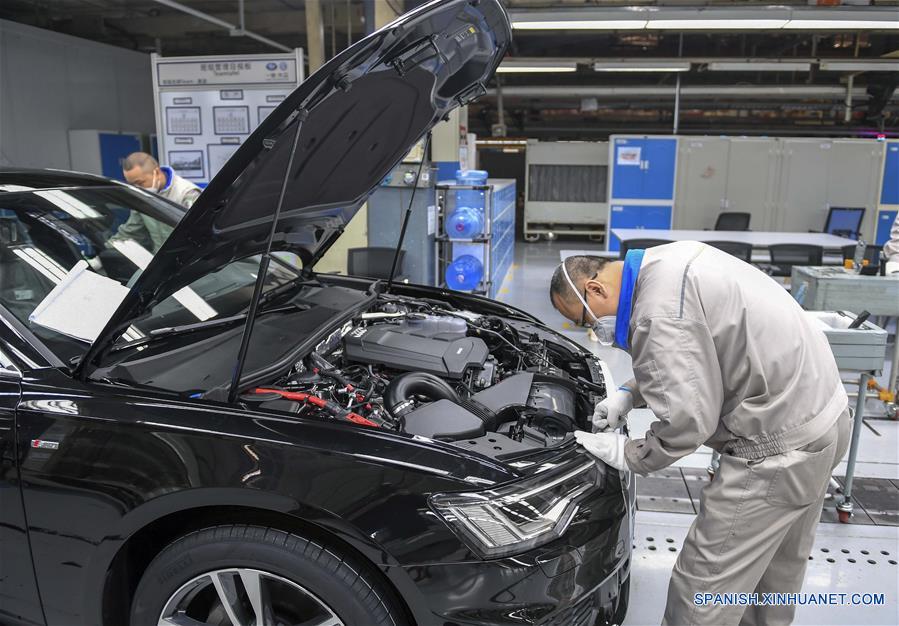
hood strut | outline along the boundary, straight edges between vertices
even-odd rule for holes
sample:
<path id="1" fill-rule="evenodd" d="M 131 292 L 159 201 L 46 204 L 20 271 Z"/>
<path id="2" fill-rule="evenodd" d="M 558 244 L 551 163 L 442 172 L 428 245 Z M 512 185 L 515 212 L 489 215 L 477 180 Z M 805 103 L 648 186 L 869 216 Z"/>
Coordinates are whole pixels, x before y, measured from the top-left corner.
<path id="1" fill-rule="evenodd" d="M 301 108 L 297 110 L 295 130 L 290 154 L 284 174 L 276 208 L 273 215 L 271 229 L 266 244 L 265 252 L 261 256 L 259 268 L 250 305 L 247 314 L 241 342 L 228 396 L 228 402 L 233 403 L 237 398 L 240 380 L 244 366 L 254 324 L 267 272 L 272 256 L 271 250 L 273 241 L 277 231 L 277 225 L 286 193 L 288 181 L 293 164 L 303 123 L 308 116 L 308 109 Z"/>
<path id="2" fill-rule="evenodd" d="M 411 196 L 402 222 L 401 229 L 396 247 L 388 280 L 385 289 L 385 293 L 389 292 L 392 286 L 397 269 L 398 260 L 407 229 L 408 223 L 410 218 L 416 191 L 418 187 L 424 162 L 427 157 L 431 136 L 430 130 L 426 136 L 418 169 L 412 190 Z"/>

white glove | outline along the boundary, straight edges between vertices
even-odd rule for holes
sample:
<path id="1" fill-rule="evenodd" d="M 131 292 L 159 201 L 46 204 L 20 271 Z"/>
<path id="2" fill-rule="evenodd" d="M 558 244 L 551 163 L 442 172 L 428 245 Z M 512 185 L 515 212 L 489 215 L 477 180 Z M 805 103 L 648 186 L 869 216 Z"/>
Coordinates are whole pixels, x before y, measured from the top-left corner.
<path id="1" fill-rule="evenodd" d="M 625 457 L 625 445 L 628 439 L 625 435 L 613 432 L 597 433 L 588 433 L 584 431 L 574 431 L 576 441 L 590 453 L 610 466 L 620 471 L 627 469 Z"/>
<path id="2" fill-rule="evenodd" d="M 887 261 L 885 268 L 885 274 L 888 275 L 895 273 L 899 273 L 899 261 Z"/>
<path id="3" fill-rule="evenodd" d="M 625 389 L 619 389 L 596 405 L 592 420 L 593 428 L 594 432 L 599 432 L 613 430 L 619 427 L 621 423 L 625 422 L 628 413 L 633 407 L 633 397 L 631 392 Z"/>

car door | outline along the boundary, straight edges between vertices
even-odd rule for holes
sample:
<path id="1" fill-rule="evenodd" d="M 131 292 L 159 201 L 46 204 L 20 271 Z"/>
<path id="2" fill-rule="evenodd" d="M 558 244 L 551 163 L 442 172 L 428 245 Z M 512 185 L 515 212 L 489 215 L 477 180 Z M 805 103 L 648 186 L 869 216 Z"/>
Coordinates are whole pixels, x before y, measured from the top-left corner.
<path id="1" fill-rule="evenodd" d="M 19 455 L 16 444 L 16 427 L 15 412 L 20 396 L 20 374 L 14 363 L 6 355 L 4 349 L 0 344 L 0 624 L 45 624 L 35 578 L 21 491 L 18 463 Z"/>

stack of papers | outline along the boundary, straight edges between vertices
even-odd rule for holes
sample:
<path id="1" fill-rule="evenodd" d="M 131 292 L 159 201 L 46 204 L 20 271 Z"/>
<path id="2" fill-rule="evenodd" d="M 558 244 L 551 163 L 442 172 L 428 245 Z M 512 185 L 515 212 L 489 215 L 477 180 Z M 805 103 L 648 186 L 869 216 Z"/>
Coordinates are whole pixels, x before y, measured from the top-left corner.
<path id="1" fill-rule="evenodd" d="M 115 280 L 90 271 L 87 261 L 79 261 L 51 291 L 29 316 L 31 322 L 77 339 L 93 342 L 99 335 L 130 290 Z"/>

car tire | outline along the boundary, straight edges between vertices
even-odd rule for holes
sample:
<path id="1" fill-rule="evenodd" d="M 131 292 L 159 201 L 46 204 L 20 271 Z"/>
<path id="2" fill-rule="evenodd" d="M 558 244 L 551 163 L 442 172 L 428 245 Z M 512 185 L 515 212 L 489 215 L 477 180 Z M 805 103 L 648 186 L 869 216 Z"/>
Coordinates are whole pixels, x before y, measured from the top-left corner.
<path id="1" fill-rule="evenodd" d="M 267 527 L 243 525 L 223 525 L 195 531 L 174 541 L 154 558 L 143 574 L 134 595 L 130 622 L 132 626 L 156 626 L 167 623 L 165 617 L 176 614 L 196 620 L 198 624 L 231 625 L 307 622 L 349 626 L 407 626 L 403 611 L 397 609 L 383 585 L 362 565 L 340 551 L 295 534 Z M 182 623 L 172 618 L 171 624 Z"/>

